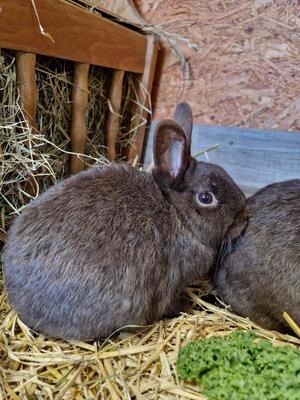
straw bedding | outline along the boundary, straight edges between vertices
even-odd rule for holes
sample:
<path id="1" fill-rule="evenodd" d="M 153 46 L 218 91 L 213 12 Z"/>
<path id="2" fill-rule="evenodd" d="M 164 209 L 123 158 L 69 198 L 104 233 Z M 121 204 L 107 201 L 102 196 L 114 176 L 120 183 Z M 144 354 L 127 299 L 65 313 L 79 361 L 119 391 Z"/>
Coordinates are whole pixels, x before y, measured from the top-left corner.
<path id="1" fill-rule="evenodd" d="M 191 312 L 171 320 L 162 321 L 152 326 L 138 329 L 135 333 L 122 333 L 117 337 L 108 339 L 104 342 L 85 343 L 81 342 L 72 343 L 46 338 L 30 331 L 8 307 L 5 294 L 1 294 L 0 325 L 0 352 L 2 359 L 0 370 L 0 381 L 2 386 L 1 399 L 152 399 L 204 399 L 197 387 L 179 382 L 176 374 L 175 363 L 180 349 L 190 340 L 215 336 L 223 336 L 237 329 L 254 330 L 259 336 L 270 339 L 276 346 L 285 343 L 300 346 L 300 339 L 290 336 L 264 330 L 253 324 L 248 320 L 235 315 L 227 309 L 218 307 L 201 300 L 198 289 L 188 289 L 187 293 L 193 302 Z"/>

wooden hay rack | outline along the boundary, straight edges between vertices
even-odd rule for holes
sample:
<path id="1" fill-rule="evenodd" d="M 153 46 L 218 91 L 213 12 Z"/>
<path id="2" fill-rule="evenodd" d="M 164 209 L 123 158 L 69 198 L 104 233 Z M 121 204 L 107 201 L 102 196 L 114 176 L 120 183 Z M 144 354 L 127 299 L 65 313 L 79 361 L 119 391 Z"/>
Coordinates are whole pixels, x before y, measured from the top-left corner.
<path id="1" fill-rule="evenodd" d="M 146 121 L 158 50 L 158 45 L 154 36 L 143 34 L 63 0 L 16 0 L 12 2 L 8 0 L 1 0 L 0 9 L 0 48 L 9 49 L 15 51 L 17 71 L 18 85 L 22 107 L 28 124 L 32 129 L 36 129 L 37 94 L 35 73 L 36 55 L 41 55 L 73 61 L 73 84 L 71 98 L 70 151 L 70 174 L 80 172 L 84 167 L 83 161 L 78 157 L 77 153 L 84 154 L 86 139 L 86 127 L 85 114 L 87 105 L 89 65 L 93 65 L 113 69 L 108 99 L 112 107 L 107 115 L 106 132 L 107 158 L 112 161 L 116 156 L 116 146 L 117 136 L 120 126 L 120 112 L 123 85 L 125 72 L 131 72 L 136 74 L 140 83 L 137 91 L 143 92 L 138 97 L 144 100 L 139 106 L 143 111 L 138 113 L 137 105 L 132 112 L 137 115 L 132 119 L 130 128 L 136 132 L 133 139 L 126 152 L 126 159 L 131 162 L 140 160 L 143 146 Z"/>

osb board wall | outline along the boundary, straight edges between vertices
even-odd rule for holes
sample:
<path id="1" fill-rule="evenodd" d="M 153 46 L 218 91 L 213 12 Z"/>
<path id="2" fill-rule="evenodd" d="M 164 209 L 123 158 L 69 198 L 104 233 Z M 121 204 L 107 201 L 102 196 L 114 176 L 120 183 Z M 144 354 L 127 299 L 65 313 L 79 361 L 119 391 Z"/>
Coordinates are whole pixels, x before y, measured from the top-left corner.
<path id="1" fill-rule="evenodd" d="M 190 102 L 193 108 L 197 124 L 217 124 L 246 127 L 286 130 L 300 130 L 300 2 L 296 0 L 256 0 L 252 1 L 240 0 L 135 0 L 136 7 L 146 21 L 155 24 L 161 24 L 164 29 L 183 37 L 191 44 L 195 44 L 197 48 L 190 48 L 182 43 L 182 48 L 190 64 L 190 81 L 186 82 L 182 97 Z M 182 72 L 174 57 L 168 50 L 160 60 L 160 75 L 155 87 L 154 120 L 170 114 L 182 90 Z"/>

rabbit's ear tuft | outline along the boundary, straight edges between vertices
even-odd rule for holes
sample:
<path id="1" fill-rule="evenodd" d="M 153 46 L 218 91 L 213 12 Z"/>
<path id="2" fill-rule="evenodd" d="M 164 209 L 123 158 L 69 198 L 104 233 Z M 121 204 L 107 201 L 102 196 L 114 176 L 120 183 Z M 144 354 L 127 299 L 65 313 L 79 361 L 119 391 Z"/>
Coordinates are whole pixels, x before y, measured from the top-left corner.
<path id="1" fill-rule="evenodd" d="M 154 165 L 153 174 L 157 182 L 162 184 L 165 186 L 170 186 L 180 181 L 187 169 L 190 157 L 187 139 L 182 127 L 172 120 L 162 120 L 157 126 L 154 135 Z"/>

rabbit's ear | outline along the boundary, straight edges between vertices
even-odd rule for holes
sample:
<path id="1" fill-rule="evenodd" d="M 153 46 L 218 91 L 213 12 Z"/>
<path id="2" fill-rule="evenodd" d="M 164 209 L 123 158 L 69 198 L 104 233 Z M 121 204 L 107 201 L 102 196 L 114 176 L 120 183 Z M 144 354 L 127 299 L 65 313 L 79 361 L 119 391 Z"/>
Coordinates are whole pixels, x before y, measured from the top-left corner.
<path id="1" fill-rule="evenodd" d="M 187 142 L 189 149 L 190 153 L 193 123 L 193 119 L 192 110 L 190 106 L 187 102 L 181 102 L 179 103 L 178 103 L 175 110 L 174 119 L 177 124 L 181 126 L 186 136 Z"/>
<path id="2" fill-rule="evenodd" d="M 246 207 L 239 211 L 235 217 L 233 224 L 230 227 L 227 233 L 226 238 L 227 242 L 232 241 L 239 238 L 239 237 L 245 229 L 249 219 L 249 210 L 247 205 Z"/>
<path id="3" fill-rule="evenodd" d="M 169 186 L 179 182 L 186 170 L 187 169 L 190 157 L 189 153 L 189 149 L 186 136 L 181 126 L 171 120 L 162 120 L 157 126 L 154 135 L 154 166 L 153 173 L 158 183 Z"/>

